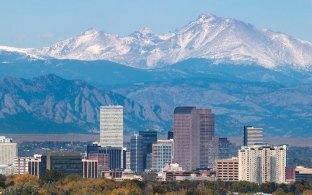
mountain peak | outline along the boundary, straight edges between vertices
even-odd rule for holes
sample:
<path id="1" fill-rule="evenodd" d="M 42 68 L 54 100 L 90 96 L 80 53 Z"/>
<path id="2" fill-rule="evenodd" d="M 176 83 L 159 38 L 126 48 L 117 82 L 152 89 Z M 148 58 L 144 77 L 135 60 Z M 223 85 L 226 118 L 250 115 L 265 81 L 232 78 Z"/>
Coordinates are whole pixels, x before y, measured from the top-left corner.
<path id="1" fill-rule="evenodd" d="M 80 35 L 66 40 L 46 48 L 36 49 L 24 49 L 15 50 L 11 48 L 3 48 L 4 50 L 19 51 L 44 58 L 74 59 L 83 60 L 107 60 L 136 67 L 145 68 L 153 68 L 171 64 L 191 58 L 201 58 L 210 60 L 215 63 L 227 62 L 235 64 L 257 64 L 267 68 L 275 68 L 283 66 L 302 69 L 307 69 L 311 67 L 312 63 L 312 43 L 293 38 L 285 34 L 259 29 L 250 24 L 234 19 L 219 17 L 212 14 L 202 14 L 198 18 L 181 28 L 172 33 L 159 35 L 154 33 L 149 28 L 144 28 L 129 35 L 130 36 L 120 37 L 114 34 L 107 34 L 92 28 L 84 32 Z"/>
<path id="2" fill-rule="evenodd" d="M 98 34 L 101 32 L 99 31 L 94 28 L 90 28 L 85 31 L 81 33 L 83 34 L 81 35 L 91 35 Z"/>

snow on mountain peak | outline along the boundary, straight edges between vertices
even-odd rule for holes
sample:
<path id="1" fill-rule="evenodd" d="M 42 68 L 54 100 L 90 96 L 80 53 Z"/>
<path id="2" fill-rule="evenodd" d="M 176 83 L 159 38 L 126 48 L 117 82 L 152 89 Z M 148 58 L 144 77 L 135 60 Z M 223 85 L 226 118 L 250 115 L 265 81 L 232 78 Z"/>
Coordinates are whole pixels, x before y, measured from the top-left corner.
<path id="1" fill-rule="evenodd" d="M 48 47 L 37 49 L 7 49 L 42 57 L 51 58 L 87 60 L 108 60 L 136 67 L 145 68 L 152 68 L 174 63 L 191 58 L 204 58 L 209 59 L 217 63 L 225 61 L 235 63 L 258 64 L 268 68 L 273 68 L 284 65 L 288 65 L 298 68 L 309 68 L 312 64 L 312 43 L 307 41 L 300 40 L 281 33 L 277 33 L 266 29 L 258 29 L 250 24 L 233 19 L 218 17 L 212 14 L 202 14 L 198 18 L 173 32 L 159 35 L 154 33 L 149 28 L 144 28 L 127 36 L 121 37 L 115 34 L 109 34 L 91 28 L 79 35 L 60 42 Z"/>

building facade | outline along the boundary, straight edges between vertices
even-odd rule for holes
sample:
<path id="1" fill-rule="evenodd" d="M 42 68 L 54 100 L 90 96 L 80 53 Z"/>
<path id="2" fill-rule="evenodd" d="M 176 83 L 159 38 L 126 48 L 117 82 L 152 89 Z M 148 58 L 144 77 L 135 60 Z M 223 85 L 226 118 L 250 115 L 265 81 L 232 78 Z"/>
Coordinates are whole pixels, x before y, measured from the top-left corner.
<path id="1" fill-rule="evenodd" d="M 123 147 L 123 107 L 121 106 L 101 106 L 100 109 L 100 145 L 104 147 L 106 146 L 117 147 Z"/>
<path id="2" fill-rule="evenodd" d="M 229 159 L 220 159 L 216 160 L 215 164 L 216 176 L 218 180 L 225 181 L 238 181 L 239 177 L 238 178 L 239 172 L 239 162 L 238 158 L 231 158 Z"/>
<path id="3" fill-rule="evenodd" d="M 14 160 L 17 156 L 17 144 L 13 142 L 11 138 L 7 138 L 4 136 L 0 136 L 0 165 L 13 165 L 14 161 Z"/>
<path id="4" fill-rule="evenodd" d="M 84 159 L 82 160 L 83 168 L 83 178 L 97 178 L 98 176 L 98 161 L 96 160 L 92 160 Z"/>
<path id="5" fill-rule="evenodd" d="M 131 152 L 130 156 L 131 162 L 130 161 L 131 170 L 135 172 L 136 173 L 141 173 L 144 171 L 143 166 L 143 137 L 137 134 L 133 134 L 135 135 L 131 136 L 130 143 L 130 152 Z"/>
<path id="6" fill-rule="evenodd" d="M 238 153 L 239 153 L 239 180 L 247 181 L 251 182 L 260 183 L 272 182 L 281 183 L 285 183 L 286 157 L 287 146 L 285 145 L 278 146 L 262 145 L 254 145 L 250 146 L 242 146 Z"/>
<path id="7" fill-rule="evenodd" d="M 158 140 L 157 143 L 153 144 L 152 147 L 152 170 L 159 171 L 161 171 L 164 167 L 166 163 L 169 164 L 167 163 L 171 164 L 173 159 L 173 147 L 174 142 L 172 138 L 171 140 Z"/>
<path id="8" fill-rule="evenodd" d="M 200 163 L 200 167 L 203 168 L 208 168 L 208 167 L 212 168 L 215 159 L 214 155 L 214 151 L 218 150 L 218 146 L 214 143 L 212 143 L 212 141 L 215 135 L 214 120 L 214 115 L 211 110 L 212 109 L 196 109 L 196 117 L 200 134 Z"/>
<path id="9" fill-rule="evenodd" d="M 252 145 L 257 144 L 263 144 L 263 130 L 262 128 L 258 128 L 251 126 L 244 126 L 244 137 L 243 135 L 244 146 Z"/>
<path id="10" fill-rule="evenodd" d="M 56 171 L 61 173 L 65 176 L 72 175 L 77 175 L 82 176 L 83 167 L 82 163 L 82 159 L 80 153 L 74 152 L 50 152 L 52 153 L 47 153 L 47 155 L 42 155 L 41 159 L 42 163 L 46 162 L 46 169 Z"/>
<path id="11" fill-rule="evenodd" d="M 148 164 L 148 155 L 152 153 L 152 144 L 156 143 L 157 141 L 157 132 L 155 131 L 139 131 L 139 135 L 142 136 L 143 141 L 142 139 L 143 159 L 143 170 L 152 168 L 151 167 L 150 164 Z M 150 165 L 148 166 L 146 165 Z"/>
<path id="12" fill-rule="evenodd" d="M 174 111 L 173 125 L 174 139 L 175 144 L 174 145 L 174 163 L 178 163 L 184 170 L 192 170 L 198 168 L 200 164 L 200 143 L 199 132 L 198 128 L 196 108 L 194 107 L 176 107 Z"/>

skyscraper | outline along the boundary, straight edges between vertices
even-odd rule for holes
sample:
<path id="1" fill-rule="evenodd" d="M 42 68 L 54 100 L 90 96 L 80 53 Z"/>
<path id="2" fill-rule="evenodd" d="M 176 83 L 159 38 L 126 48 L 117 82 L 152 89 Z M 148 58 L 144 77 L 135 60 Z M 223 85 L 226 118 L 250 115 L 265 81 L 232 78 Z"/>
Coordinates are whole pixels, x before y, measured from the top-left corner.
<path id="1" fill-rule="evenodd" d="M 252 145 L 257 144 L 263 144 L 263 130 L 262 128 L 258 128 L 251 126 L 244 126 L 244 146 Z"/>
<path id="2" fill-rule="evenodd" d="M 174 162 L 178 163 L 182 168 L 186 170 L 190 170 L 201 167 L 211 167 L 215 159 L 215 156 L 218 149 L 218 145 L 214 141 L 214 115 L 210 109 L 196 109 L 196 107 L 177 107 L 174 112 L 174 129 L 173 127 L 174 134 Z"/>
<path id="3" fill-rule="evenodd" d="M 14 163 L 14 160 L 17 156 L 17 144 L 15 143 L 13 143 L 11 138 L 7 138 L 4 136 L 0 136 L 0 165 L 9 165 Z"/>
<path id="4" fill-rule="evenodd" d="M 142 136 L 143 142 L 142 141 L 143 157 L 143 170 L 151 168 L 152 167 L 147 167 L 147 155 L 152 153 L 152 144 L 156 143 L 157 141 L 157 132 L 155 131 L 139 131 L 139 135 Z"/>
<path id="5" fill-rule="evenodd" d="M 142 173 L 143 171 L 143 141 L 142 136 L 141 136 L 137 134 L 133 134 L 135 135 L 131 136 L 130 143 L 130 162 L 131 160 L 130 164 L 131 170 L 137 173 Z"/>
<path id="6" fill-rule="evenodd" d="M 242 146 L 238 153 L 239 153 L 239 180 L 247 181 L 251 182 L 260 183 L 272 182 L 281 183 L 285 183 L 286 155 L 287 146 L 285 145 L 278 146 L 262 145 L 252 145 L 248 146 Z"/>
<path id="7" fill-rule="evenodd" d="M 174 162 L 179 164 L 184 170 L 192 170 L 198 168 L 200 164 L 200 133 L 198 129 L 198 122 L 196 108 L 194 107 L 176 107 L 174 111 L 173 127 L 174 137 Z"/>
<path id="8" fill-rule="evenodd" d="M 106 146 L 117 147 L 123 147 L 123 107 L 121 106 L 101 106 L 100 109 L 100 145 L 104 147 Z"/>
<path id="9" fill-rule="evenodd" d="M 218 147 L 216 141 L 213 140 L 215 132 L 214 125 L 214 115 L 211 111 L 211 109 L 196 109 L 197 116 L 196 118 L 198 121 L 198 126 L 200 133 L 200 167 L 204 168 L 208 167 L 212 168 L 213 163 L 214 165 L 215 157 L 216 152 L 217 154 Z M 211 158 L 213 159 L 208 159 Z"/>

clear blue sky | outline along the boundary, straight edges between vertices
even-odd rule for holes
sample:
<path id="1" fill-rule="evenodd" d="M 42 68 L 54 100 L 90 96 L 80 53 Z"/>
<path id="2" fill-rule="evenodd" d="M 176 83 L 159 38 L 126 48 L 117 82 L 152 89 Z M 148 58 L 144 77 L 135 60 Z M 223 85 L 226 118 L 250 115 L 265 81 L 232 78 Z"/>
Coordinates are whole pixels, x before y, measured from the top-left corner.
<path id="1" fill-rule="evenodd" d="M 96 29 L 121 35 L 127 35 L 136 30 L 147 27 L 157 33 L 166 33 L 182 26 L 195 19 L 202 13 L 211 13 L 223 17 L 235 18 L 252 24 L 260 28 L 268 28 L 274 31 L 282 32 L 305 40 L 312 41 L 312 0 L 198 0 L 194 1 L 190 0 L 87 0 L 10 0 L 0 2 L 0 45 L 5 45 L 19 47 L 35 47 L 48 46 L 56 42 L 81 33 L 87 29 L 92 27 Z"/>

